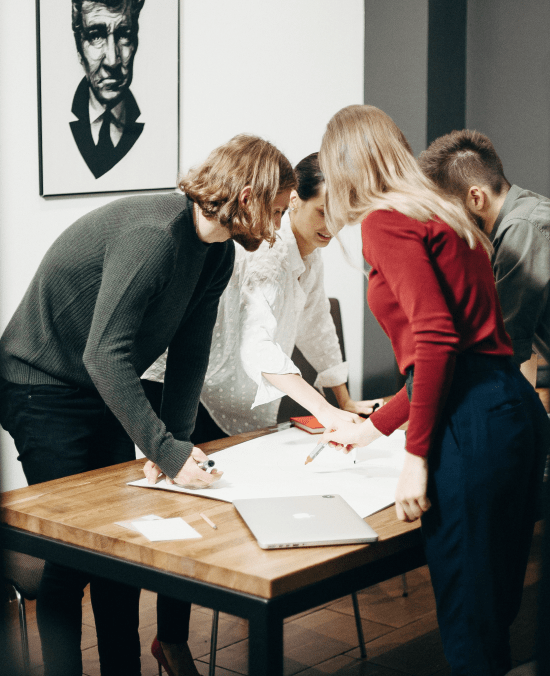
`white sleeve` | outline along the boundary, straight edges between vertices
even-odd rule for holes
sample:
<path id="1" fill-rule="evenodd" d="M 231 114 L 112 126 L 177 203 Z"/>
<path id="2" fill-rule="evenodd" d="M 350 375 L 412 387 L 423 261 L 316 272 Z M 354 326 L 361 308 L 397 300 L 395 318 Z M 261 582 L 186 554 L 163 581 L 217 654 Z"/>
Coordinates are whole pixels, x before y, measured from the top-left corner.
<path id="1" fill-rule="evenodd" d="M 314 367 L 318 374 L 314 386 L 322 391 L 322 387 L 333 387 L 347 382 L 348 376 L 348 364 L 342 360 L 342 353 L 333 319 L 330 313 L 330 303 L 324 288 L 323 269 L 322 260 L 319 255 L 314 264 L 312 284 L 298 329 L 296 344 L 310 364 Z"/>
<path id="2" fill-rule="evenodd" d="M 248 376 L 257 384 L 258 388 L 252 407 L 267 403 L 285 395 L 263 377 L 262 372 L 268 373 L 281 374 L 293 373 L 300 374 L 299 370 L 285 353 L 275 339 L 277 321 L 272 303 L 276 294 L 276 288 L 267 288 L 265 283 L 252 289 L 242 290 L 240 355 L 243 366 Z"/>
<path id="3" fill-rule="evenodd" d="M 254 273 L 248 276 L 241 289 L 240 328 L 240 356 L 245 372 L 257 384 L 258 388 L 252 408 L 276 400 L 285 394 L 272 385 L 262 376 L 262 372 L 276 374 L 301 373 L 276 341 L 276 337 L 278 322 L 277 315 L 284 310 L 284 280 L 286 273 L 279 265 L 268 266 L 260 274 Z"/>

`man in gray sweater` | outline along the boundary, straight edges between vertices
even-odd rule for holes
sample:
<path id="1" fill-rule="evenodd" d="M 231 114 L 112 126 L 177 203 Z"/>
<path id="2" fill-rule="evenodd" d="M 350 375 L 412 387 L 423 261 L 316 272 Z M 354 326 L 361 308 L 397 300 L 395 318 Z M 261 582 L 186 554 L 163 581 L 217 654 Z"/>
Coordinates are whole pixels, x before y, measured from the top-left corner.
<path id="1" fill-rule="evenodd" d="M 509 184 L 504 174 L 502 163 L 489 139 L 477 131 L 463 130 L 453 132 L 437 139 L 419 156 L 419 163 L 424 173 L 446 192 L 459 198 L 482 230 L 487 234 L 493 245 L 492 265 L 506 329 L 513 341 L 514 359 L 530 382 L 535 386 L 536 380 L 537 359 L 534 349 L 550 363 L 550 199 Z"/>
<path id="2" fill-rule="evenodd" d="M 0 423 L 13 436 L 27 480 L 32 484 L 134 459 L 134 443 L 172 479 L 181 484 L 204 488 L 219 477 L 197 467 L 206 456 L 190 442 L 208 359 L 219 298 L 230 278 L 234 259 L 233 238 L 252 251 L 265 239 L 273 240 L 294 183 L 294 173 L 287 159 L 272 145 L 256 137 L 241 135 L 214 151 L 204 163 L 190 172 L 179 184 L 181 193 L 123 198 L 89 213 L 65 230 L 49 249 L 0 341 Z M 140 676 L 138 621 L 139 590 L 57 565 L 47 564 L 38 599 L 37 612 L 46 676 L 80 676 L 83 671 L 80 648 L 82 588 L 90 581 L 102 675 Z M 140 384 L 140 375 L 169 347 L 169 353 L 160 419 L 154 412 Z"/>

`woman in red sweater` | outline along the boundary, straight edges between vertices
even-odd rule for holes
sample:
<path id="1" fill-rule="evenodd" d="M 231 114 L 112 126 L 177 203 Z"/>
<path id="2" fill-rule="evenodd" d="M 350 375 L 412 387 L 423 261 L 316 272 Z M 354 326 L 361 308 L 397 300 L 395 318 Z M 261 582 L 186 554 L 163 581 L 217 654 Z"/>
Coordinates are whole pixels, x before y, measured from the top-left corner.
<path id="1" fill-rule="evenodd" d="M 363 255 L 371 267 L 367 302 L 391 341 L 401 373 L 407 376 L 406 386 L 385 406 L 360 425 L 342 424 L 323 438 L 344 445 L 365 446 L 382 434 L 388 435 L 408 420 L 406 460 L 396 489 L 396 512 L 399 519 L 411 522 L 422 517 L 422 531 L 436 599 L 442 642 L 454 676 L 502 676 L 511 668 L 508 629 L 518 610 L 536 510 L 536 501 L 549 435 L 549 421 L 535 392 L 511 360 L 511 342 L 505 331 L 488 255 L 492 245 L 470 219 L 461 204 L 444 195 L 421 173 L 403 134 L 386 114 L 372 106 L 350 106 L 337 113 L 328 124 L 319 156 L 326 179 L 329 229 L 335 234 L 346 224 L 362 221 Z"/>

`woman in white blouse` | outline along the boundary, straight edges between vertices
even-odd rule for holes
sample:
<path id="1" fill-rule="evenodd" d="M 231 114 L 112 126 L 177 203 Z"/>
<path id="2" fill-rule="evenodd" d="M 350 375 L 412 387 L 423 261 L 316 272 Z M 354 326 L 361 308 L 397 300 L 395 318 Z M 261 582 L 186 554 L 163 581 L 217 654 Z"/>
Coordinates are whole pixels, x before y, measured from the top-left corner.
<path id="1" fill-rule="evenodd" d="M 296 167 L 298 190 L 291 193 L 289 218 L 284 218 L 278 239 L 271 249 L 265 242 L 253 254 L 237 245 L 233 275 L 220 301 L 207 372 L 193 442 L 198 443 L 275 424 L 281 397 L 287 394 L 318 418 L 325 427 L 330 427 L 333 419 L 358 420 L 352 414 L 369 414 L 375 401 L 355 401 L 350 398 L 347 387 L 348 369 L 343 359 L 323 282 L 323 264 L 320 250 L 332 241 L 324 220 L 325 187 L 316 152 L 301 161 Z M 331 406 L 321 394 L 300 377 L 300 373 L 290 357 L 296 344 L 317 372 L 316 388 L 333 388 L 340 409 Z M 166 358 L 165 354 L 142 377 L 147 380 L 162 383 Z M 148 394 L 155 388 L 160 395 L 160 388 L 144 383 Z"/>
<path id="2" fill-rule="evenodd" d="M 375 403 L 382 404 L 382 400 L 355 401 L 350 398 L 347 387 L 348 368 L 343 359 L 323 281 L 323 264 L 320 250 L 332 241 L 324 220 L 325 185 L 316 154 L 304 158 L 295 168 L 299 188 L 291 193 L 289 218 L 284 218 L 276 243 L 271 248 L 264 242 L 256 252 L 249 253 L 237 244 L 233 275 L 220 301 L 207 374 L 203 388 L 195 430 L 190 440 L 195 444 L 275 424 L 281 397 L 287 394 L 309 411 L 329 430 L 343 420 L 360 422 L 358 414 L 369 415 Z M 174 674 L 197 674 L 187 645 L 190 604 L 159 596 L 157 609 L 158 635 L 151 647 L 156 658 Z M 299 370 L 289 358 L 296 344 L 318 373 L 315 387 L 332 387 L 340 408 L 335 408 L 313 387 L 301 378 Z M 164 355 L 144 375 L 144 387 L 153 404 L 158 406 L 165 361 Z M 144 471 L 153 482 L 160 471 L 148 461 Z"/>

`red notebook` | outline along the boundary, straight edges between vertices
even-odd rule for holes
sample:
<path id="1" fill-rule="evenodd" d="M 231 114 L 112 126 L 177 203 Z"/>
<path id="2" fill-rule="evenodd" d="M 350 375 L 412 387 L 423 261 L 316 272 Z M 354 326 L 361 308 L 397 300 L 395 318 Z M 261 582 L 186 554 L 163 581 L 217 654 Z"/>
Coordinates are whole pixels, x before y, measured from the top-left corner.
<path id="1" fill-rule="evenodd" d="M 297 417 L 291 417 L 290 420 L 295 426 L 311 434 L 320 434 L 325 431 L 325 427 L 313 416 L 299 416 Z"/>

